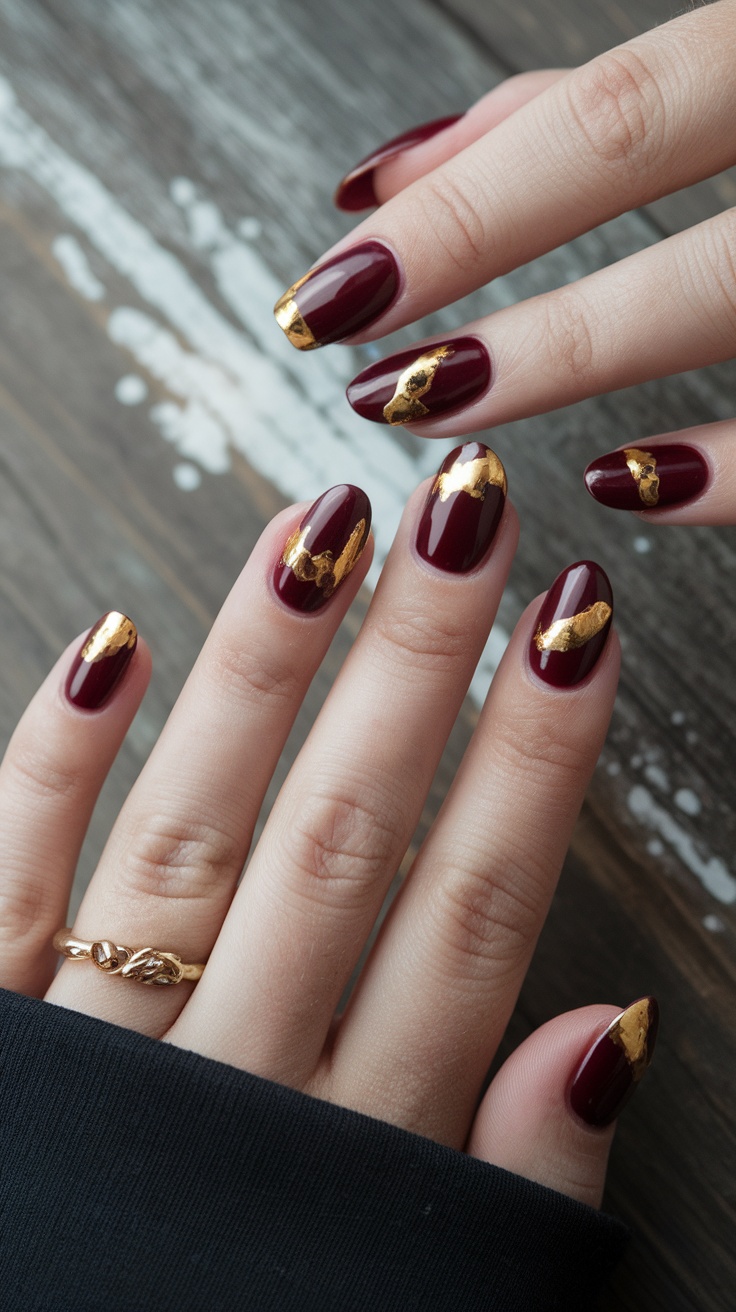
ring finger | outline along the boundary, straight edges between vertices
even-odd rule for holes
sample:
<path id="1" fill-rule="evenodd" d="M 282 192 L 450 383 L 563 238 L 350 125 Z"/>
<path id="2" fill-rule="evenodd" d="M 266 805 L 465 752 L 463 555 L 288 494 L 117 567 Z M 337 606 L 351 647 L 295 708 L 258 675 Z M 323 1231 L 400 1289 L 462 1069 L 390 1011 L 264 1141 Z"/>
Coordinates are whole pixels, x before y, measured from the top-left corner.
<path id="1" fill-rule="evenodd" d="M 216 938 L 247 854 L 261 803 L 300 703 L 370 562 L 369 537 L 370 507 L 364 492 L 343 486 L 329 490 L 307 512 L 285 511 L 267 527 L 224 606 L 149 761 L 123 807 L 79 911 L 74 928 L 75 938 L 127 947 L 173 951 L 186 963 L 204 963 Z M 177 1015 L 192 990 L 188 983 L 151 988 L 95 970 L 88 961 L 64 962 L 47 995 L 48 1000 L 159 1036 Z"/>

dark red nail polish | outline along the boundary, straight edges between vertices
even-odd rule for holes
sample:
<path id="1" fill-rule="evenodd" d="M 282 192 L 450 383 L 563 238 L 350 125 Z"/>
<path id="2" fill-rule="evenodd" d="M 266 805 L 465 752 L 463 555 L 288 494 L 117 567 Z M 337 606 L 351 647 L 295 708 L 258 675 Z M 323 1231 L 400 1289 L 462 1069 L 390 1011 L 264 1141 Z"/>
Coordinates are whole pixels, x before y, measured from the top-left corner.
<path id="1" fill-rule="evenodd" d="M 587 467 L 584 477 L 587 489 L 596 500 L 609 507 L 638 511 L 679 504 L 692 500 L 702 492 L 708 482 L 709 468 L 705 459 L 699 451 L 683 443 L 668 445 L 653 444 L 650 448 L 631 447 L 616 451 L 598 458 Z"/>
<path id="2" fill-rule="evenodd" d="M 400 281 L 399 268 L 394 254 L 381 242 L 368 240 L 336 255 L 314 269 L 285 292 L 273 309 L 277 321 L 293 345 L 301 350 L 308 350 L 347 338 L 368 326 L 386 310 L 398 293 Z"/>
<path id="3" fill-rule="evenodd" d="M 611 625 L 613 600 L 610 582 L 601 567 L 591 561 L 581 561 L 570 566 L 559 575 L 549 590 L 541 608 L 530 645 L 530 660 L 533 671 L 550 685 L 561 688 L 577 684 L 588 675 L 603 651 Z"/>
<path id="4" fill-rule="evenodd" d="M 358 562 L 368 538 L 371 521 L 371 505 L 363 490 L 351 485 L 338 485 L 324 493 L 308 510 L 297 529 L 288 539 L 275 569 L 274 584 L 278 596 L 290 607 L 301 612 L 314 612 L 324 605 Z"/>
<path id="5" fill-rule="evenodd" d="M 486 347 L 477 338 L 462 337 L 432 344 L 424 349 L 410 348 L 367 367 L 347 387 L 347 398 L 353 409 L 365 419 L 394 425 L 415 423 L 429 417 L 433 418 L 468 404 L 488 389 L 491 379 L 491 361 Z"/>
<path id="6" fill-rule="evenodd" d="M 656 999 L 650 997 L 637 1000 L 616 1018 L 588 1052 L 575 1075 L 570 1090 L 570 1102 L 574 1112 L 589 1125 L 603 1127 L 615 1120 L 631 1097 L 652 1059 L 658 1030 L 659 1010 Z"/>
<path id="7" fill-rule="evenodd" d="M 434 120 L 417 126 L 393 138 L 372 152 L 358 163 L 340 182 L 334 196 L 334 204 L 343 211 L 356 212 L 378 205 L 373 185 L 373 176 L 376 168 L 405 151 L 435 136 L 458 121 L 464 115 L 458 114 Z"/>
<path id="8" fill-rule="evenodd" d="M 493 451 L 481 443 L 473 441 L 456 448 L 444 461 L 431 488 L 417 531 L 416 547 L 420 556 L 435 567 L 451 573 L 462 573 L 471 570 L 488 552 L 500 522 L 505 502 L 507 486 L 503 465 Z"/>
<path id="9" fill-rule="evenodd" d="M 137 630 L 132 621 L 121 612 L 113 611 L 103 616 L 90 631 L 70 670 L 65 687 L 67 699 L 76 707 L 88 710 L 97 710 L 107 701 L 122 677 L 134 653 L 137 643 Z"/>

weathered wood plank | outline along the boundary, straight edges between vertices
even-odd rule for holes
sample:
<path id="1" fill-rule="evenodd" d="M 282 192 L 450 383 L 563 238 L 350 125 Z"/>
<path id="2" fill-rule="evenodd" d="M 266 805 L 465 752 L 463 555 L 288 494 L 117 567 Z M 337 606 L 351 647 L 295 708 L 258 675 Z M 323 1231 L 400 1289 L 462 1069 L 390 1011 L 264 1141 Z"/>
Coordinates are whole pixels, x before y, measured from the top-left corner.
<path id="1" fill-rule="evenodd" d="M 95 817 L 76 889 L 78 899 L 119 803 L 143 762 L 222 599 L 263 523 L 279 505 L 343 478 L 365 483 L 375 502 L 380 548 L 385 552 L 402 500 L 444 455 L 445 446 L 378 432 L 347 415 L 341 387 L 368 353 L 335 349 L 300 360 L 270 323 L 274 295 L 348 227 L 329 205 L 330 188 L 345 166 L 382 138 L 441 109 L 463 108 L 513 65 L 500 36 L 513 32 L 510 5 L 497 4 L 498 40 L 476 40 L 427 0 L 347 6 L 326 0 L 318 13 L 292 0 L 251 8 L 216 0 L 205 11 L 193 0 L 101 7 L 92 0 L 0 1 L 7 25 L 0 51 L 0 73 L 18 96 L 15 109 L 0 84 L 0 279 L 4 325 L 0 335 L 0 653 L 0 735 L 4 740 L 30 694 L 65 642 L 111 604 L 131 611 L 154 648 L 155 680 Z M 598 507 L 582 491 L 580 473 L 590 457 L 630 438 L 732 414 L 736 371 L 725 366 L 593 401 L 493 432 L 522 522 L 522 543 L 500 620 L 508 630 L 524 604 L 573 558 L 597 555 L 614 578 L 625 662 L 616 717 L 548 926 L 509 1034 L 514 1040 L 554 1013 L 597 998 L 624 1002 L 648 989 L 660 993 L 665 1018 L 657 1063 L 622 1126 L 612 1162 L 608 1203 L 640 1226 L 641 1238 L 617 1280 L 610 1307 L 715 1312 L 736 1274 L 732 1250 L 734 1134 L 728 1082 L 734 1071 L 734 908 L 707 891 L 708 871 L 731 862 L 736 832 L 732 803 L 734 701 L 732 585 L 736 551 L 732 531 L 654 531 Z M 445 328 L 593 270 L 658 238 L 658 226 L 637 214 L 626 217 L 509 276 L 432 320 Z M 356 631 L 366 596 L 345 625 L 298 720 L 273 795 Z M 514 11 L 530 66 L 553 59 L 542 1 Z M 428 801 L 420 838 L 457 766 L 476 713 L 469 703 Z M 644 5 L 601 9 L 612 22 L 648 26 Z M 579 2 L 554 6 L 562 33 L 578 22 L 593 39 Z M 689 816 L 674 801 L 685 787 L 702 810 Z"/>

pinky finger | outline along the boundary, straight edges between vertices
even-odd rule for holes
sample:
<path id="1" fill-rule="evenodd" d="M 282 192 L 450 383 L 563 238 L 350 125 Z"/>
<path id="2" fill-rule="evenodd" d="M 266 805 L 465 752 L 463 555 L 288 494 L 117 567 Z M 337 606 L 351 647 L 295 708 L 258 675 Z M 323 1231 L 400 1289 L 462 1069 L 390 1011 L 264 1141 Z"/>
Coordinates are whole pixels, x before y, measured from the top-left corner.
<path id="1" fill-rule="evenodd" d="M 416 180 L 438 167 L 491 130 L 562 77 L 568 70 L 546 69 L 521 73 L 504 80 L 479 100 L 464 114 L 441 118 L 412 128 L 378 147 L 352 168 L 339 184 L 334 197 L 336 207 L 349 212 L 358 212 L 385 202 Z"/>
<path id="2" fill-rule="evenodd" d="M 621 1012 L 610 1006 L 590 1006 L 558 1017 L 538 1029 L 509 1057 L 493 1080 L 476 1115 L 467 1148 L 470 1154 L 551 1188 L 596 1208 L 600 1206 L 615 1120 L 635 1090 L 653 1055 L 659 1012 L 654 998 L 642 998 Z"/>
<path id="3" fill-rule="evenodd" d="M 24 714 L 11 739 L 0 768 L 0 987 L 41 997 L 52 980 L 57 958 L 51 943 L 53 934 L 66 923 L 69 896 L 80 852 L 97 797 L 146 690 L 152 666 L 148 649 L 138 641 L 134 624 L 119 612 L 109 612 L 86 634 L 77 639 L 57 662 Z"/>
<path id="4" fill-rule="evenodd" d="M 584 474 L 587 489 L 596 500 L 608 507 L 639 512 L 648 522 L 677 525 L 736 525 L 736 421 L 727 421 L 663 435 L 624 447 L 593 460 Z"/>

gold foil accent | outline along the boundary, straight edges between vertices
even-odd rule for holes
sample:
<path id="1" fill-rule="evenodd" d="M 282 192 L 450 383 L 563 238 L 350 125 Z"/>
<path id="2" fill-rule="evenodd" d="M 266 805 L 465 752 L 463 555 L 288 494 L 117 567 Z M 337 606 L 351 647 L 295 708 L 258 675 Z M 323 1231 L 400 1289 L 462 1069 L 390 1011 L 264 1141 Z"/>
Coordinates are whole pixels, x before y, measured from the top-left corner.
<path id="1" fill-rule="evenodd" d="M 454 354 L 454 348 L 448 345 L 430 348 L 410 364 L 398 377 L 394 394 L 383 410 L 384 417 L 389 424 L 398 425 L 422 418 L 430 413 L 429 408 L 419 399 L 429 391 L 432 385 L 437 371 L 442 361 Z"/>
<path id="2" fill-rule="evenodd" d="M 656 472 L 657 462 L 655 454 L 636 448 L 628 448 L 623 453 L 628 467 L 638 487 L 640 500 L 647 506 L 657 506 L 659 499 L 659 487 L 660 479 Z"/>
<path id="3" fill-rule="evenodd" d="M 502 489 L 504 497 L 507 493 L 507 482 L 504 468 L 500 460 L 492 450 L 486 448 L 486 455 L 464 462 L 456 461 L 447 472 L 439 472 L 432 489 L 432 493 L 438 493 L 440 501 L 445 501 L 453 494 L 463 491 L 476 499 L 484 500 L 487 487 L 492 485 Z"/>
<path id="4" fill-rule="evenodd" d="M 312 274 L 308 273 L 287 290 L 279 299 L 274 308 L 274 314 L 278 323 L 293 346 L 304 351 L 317 348 L 319 344 L 299 311 L 295 296 L 296 292 L 309 280 Z"/>
<path id="5" fill-rule="evenodd" d="M 617 1017 L 606 1032 L 611 1041 L 622 1049 L 630 1066 L 634 1081 L 638 1081 L 644 1073 L 649 1063 L 649 1053 L 648 1036 L 650 1021 L 650 1003 L 647 997 L 633 1004 Z"/>
<path id="6" fill-rule="evenodd" d="M 312 527 L 309 523 L 302 529 L 297 529 L 287 541 L 282 556 L 282 563 L 290 567 L 298 579 L 304 582 L 312 582 L 324 591 L 325 598 L 329 598 L 347 575 L 352 571 L 362 554 L 367 536 L 365 519 L 360 519 L 336 561 L 331 551 L 327 550 L 313 556 L 304 545 Z"/>
<path id="7" fill-rule="evenodd" d="M 538 629 L 534 639 L 536 647 L 540 652 L 545 651 L 567 652 L 581 647 L 602 631 L 612 614 L 612 607 L 605 602 L 599 601 L 571 617 L 557 620 L 547 630 Z"/>
<path id="8" fill-rule="evenodd" d="M 87 663 L 91 664 L 114 655 L 125 648 L 134 649 L 138 633 L 132 621 L 122 613 L 114 611 L 108 614 L 103 621 L 88 638 L 81 651 L 81 657 Z"/>

